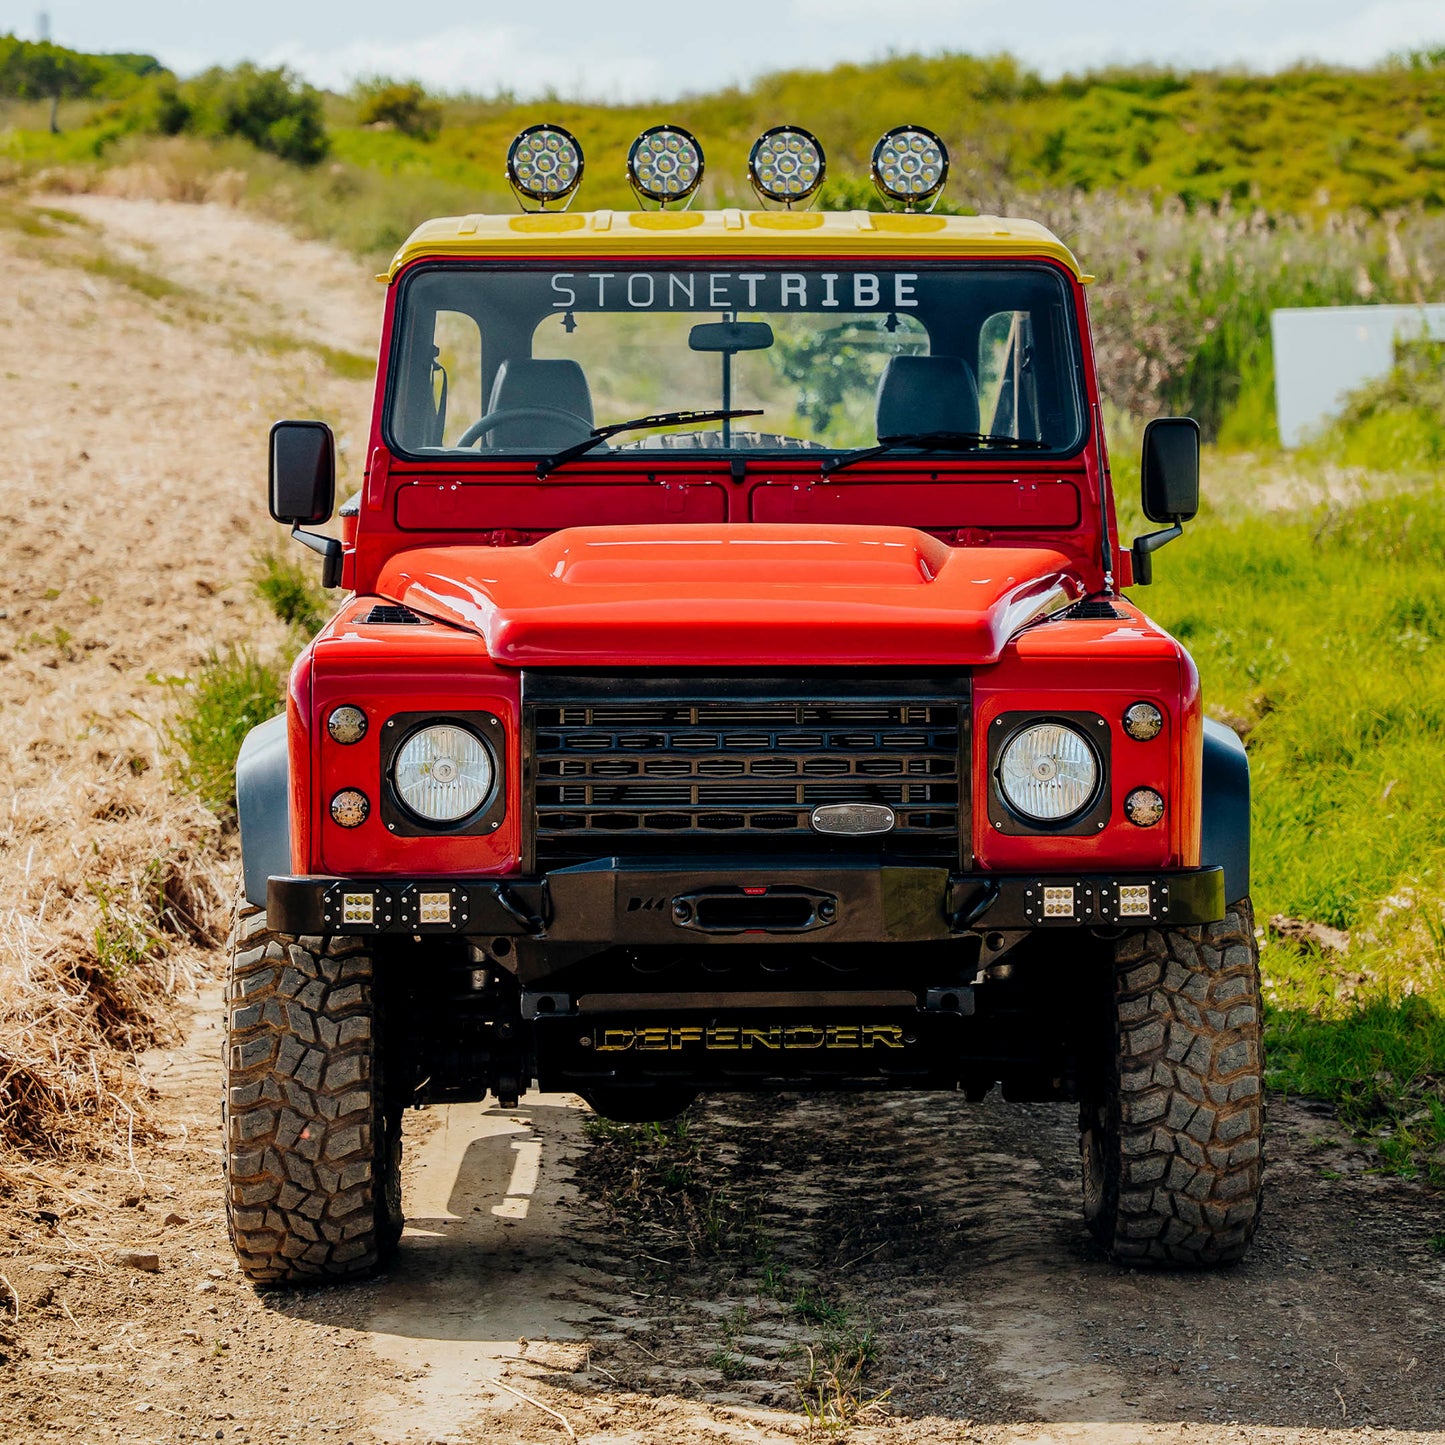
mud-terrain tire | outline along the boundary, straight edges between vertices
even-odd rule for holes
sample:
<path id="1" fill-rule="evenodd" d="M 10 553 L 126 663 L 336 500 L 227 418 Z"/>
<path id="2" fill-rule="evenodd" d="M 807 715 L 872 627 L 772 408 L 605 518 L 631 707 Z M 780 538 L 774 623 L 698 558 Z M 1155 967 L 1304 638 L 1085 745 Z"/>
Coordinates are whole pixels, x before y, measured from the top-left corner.
<path id="1" fill-rule="evenodd" d="M 1204 1268 L 1236 1262 L 1246 1253 L 1258 1222 L 1262 1193 L 1264 1104 L 1259 967 L 1251 904 L 1245 899 L 1213 925 L 1133 932 L 1117 942 L 1113 964 L 1112 1049 L 1101 1085 L 1081 1107 L 1084 1213 L 1091 1231 L 1117 1261 L 1128 1264 Z"/>
<path id="2" fill-rule="evenodd" d="M 256 1283 L 322 1283 L 362 1277 L 382 1267 L 394 1250 L 402 1230 L 400 1187 L 401 1111 L 385 1098 L 375 963 L 359 939 L 299 938 L 269 929 L 264 911 L 242 903 L 236 920 L 226 998 L 224 1127 L 227 1216 L 231 1238 L 244 1273 Z"/>

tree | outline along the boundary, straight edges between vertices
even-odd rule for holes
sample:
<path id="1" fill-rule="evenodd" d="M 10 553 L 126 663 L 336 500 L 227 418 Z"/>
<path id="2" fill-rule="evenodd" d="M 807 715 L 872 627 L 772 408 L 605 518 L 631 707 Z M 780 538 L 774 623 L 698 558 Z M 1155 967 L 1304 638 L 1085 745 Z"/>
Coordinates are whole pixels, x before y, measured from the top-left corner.
<path id="1" fill-rule="evenodd" d="M 107 78 L 109 67 L 98 58 L 71 51 L 48 42 L 24 42 L 7 35 L 0 38 L 0 95 L 29 100 L 51 100 L 49 128 L 53 134 L 59 132 L 58 112 L 61 99 L 82 97 L 96 93 Z"/>

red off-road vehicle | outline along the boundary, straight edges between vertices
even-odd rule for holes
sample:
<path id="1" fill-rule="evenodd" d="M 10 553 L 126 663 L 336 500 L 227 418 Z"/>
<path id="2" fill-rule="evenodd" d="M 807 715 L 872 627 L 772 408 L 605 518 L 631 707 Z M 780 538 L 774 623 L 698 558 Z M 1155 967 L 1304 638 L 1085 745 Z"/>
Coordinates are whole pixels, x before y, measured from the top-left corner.
<path id="1" fill-rule="evenodd" d="M 404 1107 L 565 1089 L 616 1120 L 663 1119 L 713 1090 L 942 1089 L 1072 1103 L 1080 1112 L 1085 1217 L 1118 1260 L 1199 1266 L 1238 1260 L 1253 1234 L 1260 1201 L 1262 1080 L 1257 954 L 1248 895 L 1248 767 L 1237 738 L 1203 718 L 1197 672 L 1184 648 L 1122 595 L 1197 508 L 1199 431 L 1188 419 L 1154 421 L 1143 440 L 1143 510 L 1164 528 L 1125 546 L 1118 540 L 1082 272 L 1064 244 L 1032 222 L 917 213 L 666 210 L 466 217 L 422 225 L 391 266 L 366 470 L 335 540 L 300 531 L 348 597 L 292 670 L 286 713 L 250 734 L 237 767 L 246 882 L 229 995 L 226 1097 L 229 1219 L 243 1268 L 255 1280 L 333 1279 L 374 1269 L 400 1236 L 400 1117 Z M 271 435 L 271 514 L 298 529 L 333 514 L 334 446 L 321 423 L 280 422 Z"/>

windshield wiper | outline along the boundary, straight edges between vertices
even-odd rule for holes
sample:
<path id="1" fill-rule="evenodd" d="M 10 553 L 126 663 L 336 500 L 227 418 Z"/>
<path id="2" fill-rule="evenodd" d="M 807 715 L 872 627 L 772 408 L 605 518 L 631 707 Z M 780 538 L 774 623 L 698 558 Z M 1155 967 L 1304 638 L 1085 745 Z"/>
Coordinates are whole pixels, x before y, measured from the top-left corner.
<path id="1" fill-rule="evenodd" d="M 612 436 L 625 431 L 732 419 L 742 417 L 763 415 L 763 409 L 719 409 L 715 410 L 686 410 L 646 416 L 595 428 L 589 438 L 568 447 L 538 462 L 536 468 L 536 476 L 541 479 L 568 462 L 585 454 Z"/>
<path id="2" fill-rule="evenodd" d="M 824 476 L 830 475 L 840 469 L 900 450 L 916 449 L 926 451 L 974 449 L 983 445 L 1025 449 L 1050 449 L 1050 444 L 1041 440 L 972 431 L 932 431 L 880 437 L 876 446 L 855 450 L 837 458 L 824 460 L 820 466 Z"/>

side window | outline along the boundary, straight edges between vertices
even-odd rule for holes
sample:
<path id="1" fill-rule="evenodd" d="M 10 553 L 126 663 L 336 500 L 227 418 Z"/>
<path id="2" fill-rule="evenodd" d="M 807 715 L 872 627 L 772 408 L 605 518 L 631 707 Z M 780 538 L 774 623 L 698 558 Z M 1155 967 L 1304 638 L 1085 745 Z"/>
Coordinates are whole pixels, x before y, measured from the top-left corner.
<path id="1" fill-rule="evenodd" d="M 980 392 L 980 412 L 984 431 L 1021 438 L 1039 438 L 1039 411 L 1032 314 L 1026 311 L 1003 311 L 990 316 L 980 329 L 977 373 Z"/>
<path id="2" fill-rule="evenodd" d="M 455 447 L 464 433 L 483 414 L 481 335 L 476 319 L 465 313 L 441 310 L 436 313 L 433 341 L 434 353 L 431 370 L 431 403 L 436 420 L 432 445 Z"/>

